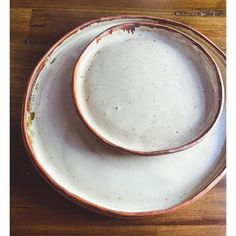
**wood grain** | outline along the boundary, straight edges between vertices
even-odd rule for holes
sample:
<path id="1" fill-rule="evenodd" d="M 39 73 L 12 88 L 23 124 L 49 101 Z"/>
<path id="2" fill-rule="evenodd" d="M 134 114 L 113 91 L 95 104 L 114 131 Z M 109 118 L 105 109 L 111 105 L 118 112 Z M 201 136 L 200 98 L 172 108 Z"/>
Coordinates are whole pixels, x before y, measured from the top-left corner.
<path id="1" fill-rule="evenodd" d="M 29 160 L 22 141 L 20 126 L 20 118 L 23 95 L 27 81 L 34 67 L 38 61 L 50 47 L 54 43 L 63 35 L 80 24 L 92 19 L 104 16 L 127 14 L 138 14 L 158 16 L 176 20 L 188 24 L 203 33 L 218 45 L 225 51 L 225 34 L 226 17 L 225 0 L 194 0 L 190 1 L 176 0 L 133 0 L 129 1 L 123 0 L 116 1 L 104 0 L 69 0 L 65 1 L 47 0 L 11 0 L 11 50 L 10 54 L 11 68 L 11 79 L 10 83 L 11 93 L 11 173 L 11 235 L 159 235 L 163 236 L 168 235 L 194 235 L 198 236 L 205 235 L 225 235 L 225 178 L 218 183 L 212 190 L 201 199 L 192 205 L 173 214 L 142 220 L 119 220 L 98 215 L 75 205 L 62 197 L 45 182 L 35 170 Z"/>
<path id="2" fill-rule="evenodd" d="M 121 12 L 117 10 L 112 12 L 106 10 L 102 12 L 98 10 L 94 10 L 90 12 L 82 10 L 50 10 L 33 10 L 30 31 L 30 43 L 51 43 L 55 42 L 66 33 L 74 28 L 79 25 L 88 21 L 102 16 L 106 16 L 124 14 L 128 14 L 125 12 Z M 225 37 L 226 33 L 225 26 L 225 17 L 212 17 L 204 16 L 206 17 L 196 16 L 191 17 L 187 16 L 178 16 L 175 14 L 178 10 L 174 9 L 168 12 L 161 10 L 149 12 L 151 11 L 136 12 L 136 14 L 150 15 L 172 19 L 187 24 L 192 27 L 200 31 L 207 36 L 216 43 L 222 48 L 225 49 Z"/>
<path id="3" fill-rule="evenodd" d="M 207 8 L 210 9 L 225 9 L 225 0 L 194 0 L 190 1 L 176 0 L 128 0 L 130 1 L 124 0 L 115 1 L 105 0 L 69 0 L 65 1 L 51 0 L 50 1 L 44 0 L 15 0 L 11 2 L 11 8 L 16 8 L 24 6 L 24 8 L 43 8 L 48 9 L 46 8 L 59 9 L 83 9 L 87 10 L 104 9 L 115 9 L 120 11 L 122 10 L 127 12 L 135 10 L 140 12 L 143 10 L 150 10 L 166 9 L 167 11 L 172 8 L 185 9 Z"/>

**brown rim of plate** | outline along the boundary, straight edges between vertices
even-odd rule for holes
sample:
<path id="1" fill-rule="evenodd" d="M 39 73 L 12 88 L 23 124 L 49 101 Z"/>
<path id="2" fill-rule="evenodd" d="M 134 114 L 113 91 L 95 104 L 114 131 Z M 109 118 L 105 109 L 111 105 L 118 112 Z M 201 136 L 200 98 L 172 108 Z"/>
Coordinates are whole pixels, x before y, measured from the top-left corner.
<path id="1" fill-rule="evenodd" d="M 31 75 L 28 81 L 25 92 L 22 106 L 21 123 L 22 135 L 24 143 L 26 149 L 30 159 L 36 169 L 39 173 L 47 182 L 51 186 L 64 197 L 69 200 L 80 206 L 103 215 L 109 216 L 117 218 L 138 219 L 151 217 L 159 215 L 168 214 L 173 212 L 186 206 L 190 205 L 200 198 L 204 195 L 212 188 L 223 178 L 226 173 L 226 167 L 222 168 L 219 174 L 215 177 L 213 181 L 206 186 L 197 194 L 191 198 L 184 202 L 174 207 L 168 209 L 162 210 L 151 211 L 143 212 L 127 212 L 114 210 L 97 205 L 82 198 L 70 192 L 63 187 L 58 183 L 47 173 L 43 167 L 38 161 L 34 152 L 32 144 L 30 138 L 27 133 L 27 115 L 30 111 L 30 102 L 32 94 L 32 89 L 35 83 L 40 72 L 44 67 L 48 58 L 58 46 L 59 46 L 68 38 L 79 31 L 90 26 L 91 24 L 108 21 L 119 19 L 132 19 L 139 18 L 151 20 L 155 20 L 160 23 L 163 24 L 167 23 L 185 28 L 191 31 L 202 38 L 206 41 L 226 60 L 226 56 L 224 52 L 215 44 L 200 32 L 182 23 L 152 16 L 134 15 L 121 15 L 117 16 L 109 17 L 104 17 L 90 21 L 77 27 L 65 35 L 52 46 L 45 54 L 38 63 Z M 225 144 L 223 149 L 225 150 Z"/>
<path id="2" fill-rule="evenodd" d="M 104 31 L 95 37 L 85 48 L 80 55 L 74 67 L 73 73 L 72 88 L 72 95 L 75 106 L 80 118 L 88 129 L 100 140 L 104 143 L 117 150 L 122 152 L 127 153 L 138 155 L 149 156 L 154 156 L 174 153 L 182 151 L 192 147 L 202 141 L 207 135 L 214 126 L 220 116 L 223 106 L 223 88 L 223 84 L 220 71 L 214 60 L 210 55 L 200 44 L 196 42 L 190 37 L 184 33 L 171 27 L 163 25 L 157 23 L 138 21 L 137 22 L 127 23 L 120 24 L 109 28 Z M 80 104 L 78 98 L 78 92 L 77 88 L 78 74 L 80 70 L 80 65 L 86 56 L 86 55 L 101 39 L 110 35 L 114 32 L 121 30 L 126 31 L 130 33 L 134 32 L 136 28 L 141 26 L 145 26 L 151 28 L 162 29 L 179 34 L 185 37 L 191 44 L 196 46 L 210 61 L 213 67 L 214 71 L 216 75 L 216 80 L 218 88 L 218 96 L 216 99 L 217 106 L 217 110 L 213 117 L 212 117 L 204 124 L 206 127 L 203 126 L 203 132 L 196 136 L 194 140 L 190 141 L 179 146 L 165 149 L 150 151 L 143 151 L 127 148 L 110 141 L 95 129 L 88 121 L 86 117 L 81 109 Z"/>

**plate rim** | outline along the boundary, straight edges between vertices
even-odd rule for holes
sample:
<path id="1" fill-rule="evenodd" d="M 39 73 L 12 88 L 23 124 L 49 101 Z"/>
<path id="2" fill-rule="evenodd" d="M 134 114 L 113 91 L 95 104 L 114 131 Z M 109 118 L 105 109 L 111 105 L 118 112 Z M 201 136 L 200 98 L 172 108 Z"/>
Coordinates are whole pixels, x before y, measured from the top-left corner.
<path id="1" fill-rule="evenodd" d="M 105 215 L 117 218 L 139 219 L 143 218 L 147 218 L 160 215 L 171 213 L 177 210 L 189 205 L 193 203 L 204 195 L 220 181 L 226 173 L 226 165 L 220 172 L 206 187 L 193 197 L 186 201 L 171 208 L 163 210 L 159 210 L 142 212 L 129 212 L 113 210 L 112 209 L 103 207 L 88 201 L 70 192 L 63 187 L 52 178 L 43 167 L 39 162 L 36 157 L 30 138 L 27 134 L 27 114 L 30 109 L 31 105 L 30 103 L 31 99 L 26 99 L 32 97 L 33 88 L 37 80 L 39 74 L 46 64 L 48 59 L 55 49 L 61 45 L 68 38 L 79 31 L 89 27 L 91 25 L 97 23 L 115 20 L 124 19 L 131 19 L 140 18 L 150 20 L 156 20 L 159 24 L 170 23 L 176 26 L 180 26 L 189 30 L 196 34 L 202 38 L 206 41 L 226 60 L 226 54 L 214 43 L 204 35 L 198 31 L 191 27 L 183 23 L 168 19 L 158 17 L 154 16 L 138 15 L 119 15 L 115 16 L 101 17 L 87 22 L 76 27 L 63 36 L 54 44 L 47 51 L 41 58 L 34 68 L 27 82 L 23 99 L 21 115 L 21 129 L 24 145 L 31 161 L 36 169 L 39 173 L 46 181 L 52 187 L 64 197 L 69 200 L 80 206 L 103 215 Z"/>

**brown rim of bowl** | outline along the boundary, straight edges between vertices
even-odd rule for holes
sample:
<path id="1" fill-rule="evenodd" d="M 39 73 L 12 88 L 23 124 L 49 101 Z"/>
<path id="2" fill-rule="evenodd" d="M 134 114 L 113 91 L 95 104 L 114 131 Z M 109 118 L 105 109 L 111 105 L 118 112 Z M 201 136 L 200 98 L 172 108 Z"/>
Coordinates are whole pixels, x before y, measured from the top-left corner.
<path id="1" fill-rule="evenodd" d="M 138 219 L 147 218 L 160 215 L 168 214 L 187 206 L 190 205 L 199 199 L 204 195 L 212 188 L 223 178 L 226 173 L 226 166 L 222 168 L 220 172 L 213 180 L 213 181 L 206 186 L 197 194 L 186 201 L 174 207 L 168 209 L 162 210 L 151 211 L 143 212 L 128 212 L 113 210 L 108 208 L 102 207 L 98 205 L 88 201 L 74 194 L 67 190 L 58 183 L 52 178 L 38 161 L 34 152 L 33 146 L 30 138 L 27 133 L 27 114 L 30 109 L 30 102 L 32 94 L 32 89 L 35 83 L 40 72 L 44 67 L 48 58 L 58 46 L 59 46 L 68 38 L 79 31 L 90 26 L 91 24 L 108 21 L 119 19 L 130 19 L 141 18 L 151 20 L 155 20 L 160 23 L 164 24 L 166 23 L 182 27 L 187 29 L 191 31 L 202 38 L 218 52 L 224 60 L 226 60 L 226 56 L 224 52 L 215 44 L 205 36 L 198 31 L 182 23 L 171 20 L 156 17 L 152 16 L 134 15 L 119 15 L 121 16 L 104 17 L 90 21 L 77 27 L 65 35 L 52 46 L 45 54 L 41 59 L 33 71 L 28 81 L 25 92 L 22 107 L 21 122 L 21 126 L 23 141 L 29 157 L 32 163 L 36 169 L 39 173 L 47 182 L 51 186 L 64 197 L 69 200 L 80 206 L 90 210 L 97 213 L 108 216 L 117 218 Z M 225 144 L 223 149 L 225 150 Z"/>
<path id="2" fill-rule="evenodd" d="M 80 55 L 76 63 L 73 70 L 72 89 L 72 95 L 75 106 L 80 118 L 87 128 L 100 140 L 114 149 L 122 152 L 127 153 L 138 155 L 147 156 L 154 156 L 174 153 L 182 151 L 192 147 L 202 141 L 206 137 L 209 132 L 214 126 L 220 116 L 223 106 L 223 88 L 223 84 L 220 71 L 214 60 L 210 55 L 200 44 L 195 41 L 190 37 L 184 33 L 171 27 L 163 25 L 156 23 L 138 21 L 136 22 L 119 24 L 109 28 L 104 31 L 95 37 L 85 48 Z M 214 71 L 216 75 L 216 80 L 218 88 L 218 96 L 216 101 L 217 105 L 217 110 L 213 117 L 205 123 L 206 127 L 204 127 L 202 132 L 194 138 L 194 140 L 185 143 L 179 146 L 159 150 L 149 151 L 143 151 L 127 148 L 112 142 L 96 130 L 87 119 L 82 110 L 79 103 L 77 85 L 78 78 L 78 74 L 80 70 L 80 65 L 88 53 L 101 39 L 106 37 L 110 35 L 114 32 L 121 30 L 125 31 L 132 32 L 140 26 L 145 26 L 151 28 L 164 29 L 171 32 L 174 32 L 183 36 L 189 40 L 191 44 L 193 44 L 200 49 L 203 54 L 211 61 Z"/>

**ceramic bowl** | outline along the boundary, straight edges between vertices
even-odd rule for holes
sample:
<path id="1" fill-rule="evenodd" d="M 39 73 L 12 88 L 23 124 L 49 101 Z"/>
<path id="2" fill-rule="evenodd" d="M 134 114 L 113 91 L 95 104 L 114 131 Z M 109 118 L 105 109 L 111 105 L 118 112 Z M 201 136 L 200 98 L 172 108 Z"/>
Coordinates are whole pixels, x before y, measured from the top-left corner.
<path id="1" fill-rule="evenodd" d="M 173 28 L 154 23 L 140 22 L 122 24 L 108 29 L 96 37 L 86 48 L 80 56 L 74 68 L 72 92 L 75 105 L 85 125 L 102 141 L 119 150 L 141 155 L 157 155 L 177 152 L 191 147 L 202 140 L 213 126 L 219 116 L 223 103 L 223 88 L 221 76 L 216 64 L 207 51 L 187 35 Z"/>

